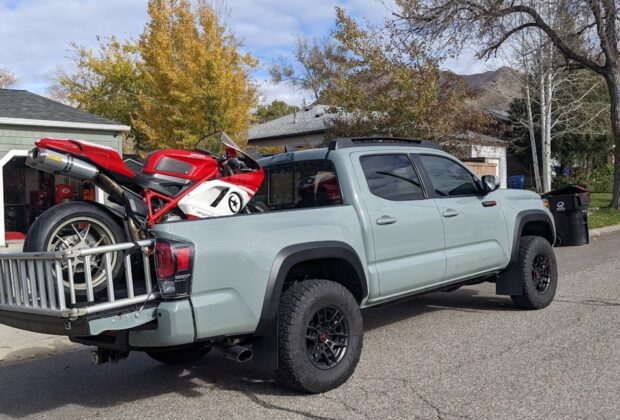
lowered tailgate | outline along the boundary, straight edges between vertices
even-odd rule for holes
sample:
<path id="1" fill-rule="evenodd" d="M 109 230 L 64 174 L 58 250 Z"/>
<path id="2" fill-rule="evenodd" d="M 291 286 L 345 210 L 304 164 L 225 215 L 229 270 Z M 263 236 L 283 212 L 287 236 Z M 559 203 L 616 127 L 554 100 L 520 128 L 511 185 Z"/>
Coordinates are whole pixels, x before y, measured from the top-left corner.
<path id="1" fill-rule="evenodd" d="M 151 264 L 148 251 L 152 244 L 152 240 L 146 240 L 85 249 L 68 251 L 0 254 L 0 323 L 26 330 L 42 333 L 75 336 L 97 335 L 104 331 L 129 329 L 152 321 L 156 316 L 156 307 L 159 294 L 155 291 L 151 278 Z M 112 264 L 119 259 L 122 269 L 116 279 L 112 275 Z M 99 281 L 92 281 L 95 272 Z"/>

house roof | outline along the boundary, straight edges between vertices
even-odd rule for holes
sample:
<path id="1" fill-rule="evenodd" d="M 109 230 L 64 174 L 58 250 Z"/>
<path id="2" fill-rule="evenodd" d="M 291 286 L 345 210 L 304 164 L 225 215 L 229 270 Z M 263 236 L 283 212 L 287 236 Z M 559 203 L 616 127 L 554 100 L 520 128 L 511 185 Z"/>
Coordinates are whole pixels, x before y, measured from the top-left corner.
<path id="1" fill-rule="evenodd" d="M 334 106 L 321 104 L 316 104 L 291 114 L 263 123 L 250 127 L 248 144 L 250 144 L 255 141 L 285 137 L 291 137 L 314 133 L 321 133 L 326 131 L 329 119 L 334 118 L 334 114 L 327 111 Z M 487 145 L 507 146 L 507 142 L 498 138 L 470 131 L 451 136 L 452 139 L 459 141 L 466 141 L 474 144 Z"/>
<path id="2" fill-rule="evenodd" d="M 249 134 L 249 140 L 250 144 L 254 140 L 273 138 L 323 132 L 327 130 L 327 123 L 333 116 L 326 111 L 332 106 L 319 104 L 315 104 L 294 113 L 260 124 L 250 127 Z"/>
<path id="3" fill-rule="evenodd" d="M 0 124 L 42 126 L 90 129 L 110 131 L 128 131 L 130 127 L 118 123 L 112 120 L 89 113 L 24 90 L 6 89 L 0 89 Z"/>

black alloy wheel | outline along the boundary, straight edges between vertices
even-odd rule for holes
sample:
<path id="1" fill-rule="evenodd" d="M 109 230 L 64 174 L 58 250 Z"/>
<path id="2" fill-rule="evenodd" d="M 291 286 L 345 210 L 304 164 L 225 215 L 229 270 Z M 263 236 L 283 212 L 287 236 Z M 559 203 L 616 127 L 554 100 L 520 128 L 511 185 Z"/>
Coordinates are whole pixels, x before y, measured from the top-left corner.
<path id="1" fill-rule="evenodd" d="M 330 369 L 336 366 L 343 358 L 347 350 L 349 341 L 349 332 L 348 323 L 344 312 L 334 305 L 329 305 L 320 309 L 311 317 L 307 327 L 306 338 L 306 351 L 309 358 L 313 365 L 320 369 Z"/>

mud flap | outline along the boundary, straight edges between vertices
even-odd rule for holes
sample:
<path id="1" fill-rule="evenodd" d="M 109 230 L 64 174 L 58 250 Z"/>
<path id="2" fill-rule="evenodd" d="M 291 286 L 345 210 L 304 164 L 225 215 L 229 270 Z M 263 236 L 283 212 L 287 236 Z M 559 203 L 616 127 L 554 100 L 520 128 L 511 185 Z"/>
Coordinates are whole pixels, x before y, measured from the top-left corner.
<path id="1" fill-rule="evenodd" d="M 497 280 L 496 285 L 496 294 L 501 295 L 523 295 L 523 288 L 521 275 L 520 271 L 516 262 L 511 262 L 508 268 L 500 274 Z"/>
<path id="2" fill-rule="evenodd" d="M 253 363 L 255 368 L 260 371 L 275 371 L 278 367 L 278 323 L 276 318 L 267 328 L 264 335 L 259 336 L 252 338 Z"/>

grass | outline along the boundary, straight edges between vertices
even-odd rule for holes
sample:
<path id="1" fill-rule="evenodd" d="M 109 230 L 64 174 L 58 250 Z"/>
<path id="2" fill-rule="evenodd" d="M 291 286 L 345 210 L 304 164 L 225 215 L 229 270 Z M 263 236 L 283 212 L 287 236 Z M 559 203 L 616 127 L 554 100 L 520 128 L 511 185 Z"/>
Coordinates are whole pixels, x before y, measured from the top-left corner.
<path id="1" fill-rule="evenodd" d="M 620 224 L 620 210 L 610 208 L 610 204 L 612 195 L 611 193 L 591 193 L 591 201 L 590 208 L 599 208 L 590 214 L 588 220 L 590 229 L 594 229 L 617 224 Z"/>

